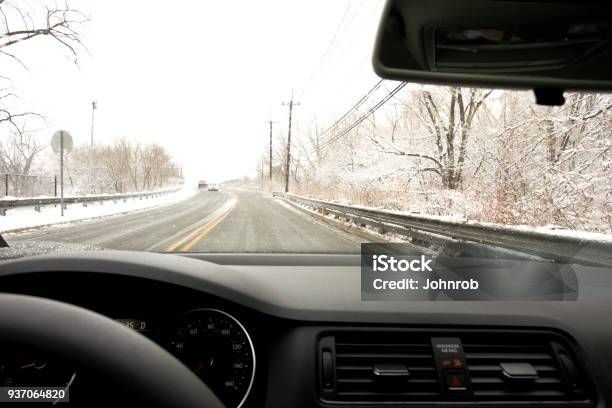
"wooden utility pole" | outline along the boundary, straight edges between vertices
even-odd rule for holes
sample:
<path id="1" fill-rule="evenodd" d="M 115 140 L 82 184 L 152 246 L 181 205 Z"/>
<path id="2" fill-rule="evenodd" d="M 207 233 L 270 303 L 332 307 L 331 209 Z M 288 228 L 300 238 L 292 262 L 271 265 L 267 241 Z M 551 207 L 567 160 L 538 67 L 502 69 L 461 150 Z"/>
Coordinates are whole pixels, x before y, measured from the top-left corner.
<path id="1" fill-rule="evenodd" d="M 273 164 L 272 163 L 273 151 L 272 138 L 273 128 L 273 124 L 278 122 L 275 122 L 270 119 L 265 123 L 269 123 L 269 171 L 270 189 L 272 185 L 272 168 Z"/>
<path id="2" fill-rule="evenodd" d="M 293 97 L 293 90 L 291 93 L 291 100 L 287 103 L 283 103 L 283 105 L 289 105 L 288 131 L 287 142 L 286 166 L 285 179 L 285 193 L 289 192 L 289 179 L 291 155 L 291 133 L 292 115 L 293 105 L 299 105 L 299 102 L 294 102 Z"/>

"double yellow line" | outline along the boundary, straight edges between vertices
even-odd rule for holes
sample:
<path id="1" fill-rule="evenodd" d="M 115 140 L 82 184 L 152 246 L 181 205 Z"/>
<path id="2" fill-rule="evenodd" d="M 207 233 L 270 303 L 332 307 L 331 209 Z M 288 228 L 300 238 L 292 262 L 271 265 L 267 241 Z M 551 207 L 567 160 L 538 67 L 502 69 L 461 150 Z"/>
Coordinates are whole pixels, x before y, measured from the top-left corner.
<path id="1" fill-rule="evenodd" d="M 192 247 L 225 219 L 233 209 L 236 203 L 235 201 L 216 216 L 206 223 L 193 231 L 177 242 L 166 248 L 166 252 L 175 252 L 182 244 L 183 246 L 177 251 L 184 252 L 188 252 Z"/>

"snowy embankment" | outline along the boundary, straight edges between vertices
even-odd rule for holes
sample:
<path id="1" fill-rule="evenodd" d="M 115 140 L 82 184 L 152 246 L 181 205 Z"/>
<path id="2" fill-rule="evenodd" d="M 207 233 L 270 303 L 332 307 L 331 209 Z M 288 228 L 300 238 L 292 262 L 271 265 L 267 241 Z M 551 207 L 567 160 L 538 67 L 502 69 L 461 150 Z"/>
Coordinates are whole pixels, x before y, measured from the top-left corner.
<path id="1" fill-rule="evenodd" d="M 195 194 L 197 190 L 190 188 L 183 188 L 177 192 L 157 197 L 149 197 L 148 199 L 130 198 L 125 202 L 123 200 L 111 201 L 89 202 L 85 208 L 81 203 L 69 204 L 61 217 L 59 205 L 47 205 L 42 207 L 40 212 L 34 210 L 34 206 L 20 207 L 9 210 L 5 216 L 0 216 L 0 232 L 14 232 L 56 224 L 114 215 L 168 205 L 187 199 Z"/>
<path id="2" fill-rule="evenodd" d="M 501 233 L 507 233 L 528 234 L 549 240 L 556 240 L 554 239 L 594 242 L 608 245 L 612 245 L 612 234 L 566 229 L 554 226 L 507 225 L 466 219 L 464 215 L 458 214 L 446 216 L 431 215 L 406 211 L 400 211 L 387 209 L 380 207 L 371 207 L 353 204 L 341 201 L 327 201 L 312 197 L 293 196 L 299 198 L 304 198 L 324 205 L 327 203 L 344 206 L 348 209 L 371 211 L 389 215 L 394 215 L 416 221 L 431 221 L 438 222 L 451 228 L 465 226 L 478 227 L 492 231 L 497 231 Z"/>

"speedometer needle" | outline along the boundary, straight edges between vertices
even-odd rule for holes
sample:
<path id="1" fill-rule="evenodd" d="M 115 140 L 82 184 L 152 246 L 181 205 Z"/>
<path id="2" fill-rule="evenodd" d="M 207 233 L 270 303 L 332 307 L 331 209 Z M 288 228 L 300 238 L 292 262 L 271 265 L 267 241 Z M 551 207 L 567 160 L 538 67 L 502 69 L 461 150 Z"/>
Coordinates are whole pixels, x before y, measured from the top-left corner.
<path id="1" fill-rule="evenodd" d="M 31 362 L 33 363 L 30 363 L 20 367 L 20 369 L 23 369 L 35 366 L 35 362 Z"/>

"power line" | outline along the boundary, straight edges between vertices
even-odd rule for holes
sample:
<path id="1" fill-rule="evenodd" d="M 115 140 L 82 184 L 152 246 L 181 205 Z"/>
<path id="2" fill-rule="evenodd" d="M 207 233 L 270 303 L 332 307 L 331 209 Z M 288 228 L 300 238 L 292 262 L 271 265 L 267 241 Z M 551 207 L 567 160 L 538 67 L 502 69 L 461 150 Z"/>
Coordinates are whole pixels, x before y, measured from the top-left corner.
<path id="1" fill-rule="evenodd" d="M 349 40 L 342 38 L 342 41 L 338 44 L 342 43 L 346 44 L 339 52 L 337 47 L 334 51 L 334 53 L 340 52 L 337 58 L 341 61 L 345 61 L 347 54 L 352 47 L 353 49 L 355 44 L 358 44 L 357 39 L 360 35 L 364 33 L 364 29 L 368 23 L 368 19 L 373 15 L 376 10 L 378 10 L 382 0 L 379 0 L 370 11 L 364 14 L 365 18 L 361 20 L 362 21 L 357 20 L 358 25 L 354 31 L 353 37 Z M 343 70 L 339 64 L 338 64 L 332 74 L 335 74 L 339 69 Z M 354 14 L 353 17 L 349 23 L 349 26 L 358 14 Z M 349 33 L 348 29 L 341 34 L 345 35 Z M 359 5 L 360 9 L 365 1 L 365 0 L 363 0 Z M 345 72 L 342 70 L 341 74 Z M 368 43 L 369 41 L 369 35 L 368 37 Z"/>
<path id="2" fill-rule="evenodd" d="M 407 84 L 402 82 L 384 97 L 366 113 L 363 115 L 352 124 L 340 133 L 324 142 L 317 149 L 323 149 L 329 146 L 347 134 L 358 125 L 364 121 L 368 117 L 382 106 L 389 100 Z M 315 152 L 316 150 L 315 148 L 310 152 Z"/>
<path id="3" fill-rule="evenodd" d="M 339 45 L 342 44 L 345 36 L 350 30 L 356 18 L 359 14 L 366 0 L 362 0 L 354 10 L 349 19 L 347 24 L 342 27 L 342 24 L 346 18 L 346 16 L 350 7 L 348 7 L 331 41 L 314 73 L 312 74 L 307 83 L 302 90 L 302 95 L 306 95 L 306 90 L 319 73 L 321 68 L 327 60 L 329 61 L 334 55 L 338 49 Z M 354 43 L 350 42 L 349 48 Z M 337 41 L 333 41 L 336 39 L 337 37 Z M 346 46 L 345 48 L 345 54 L 346 52 Z"/>
<path id="4" fill-rule="evenodd" d="M 343 31 L 339 34 L 338 41 L 334 44 L 333 44 L 327 59 L 330 60 L 338 49 L 339 45 L 342 44 L 344 37 L 349 31 L 356 17 L 359 13 L 365 1 L 366 0 L 362 0 L 357 7 L 353 13 L 345 26 Z M 351 43 L 349 46 L 353 44 Z"/>
<path id="5" fill-rule="evenodd" d="M 343 120 L 360 107 L 382 84 L 384 80 L 381 79 L 361 98 L 347 111 L 329 127 L 324 130 L 319 136 L 322 136 L 326 134 L 331 130 L 338 126 Z"/>
<path id="6" fill-rule="evenodd" d="M 345 20 L 352 3 L 349 3 L 346 8 L 342 17 L 333 35 L 331 40 L 326 49 L 313 74 L 311 75 L 303 89 L 302 93 L 304 93 L 312 81 L 318 73 L 336 38 Z"/>
<path id="7" fill-rule="evenodd" d="M 350 126 L 338 135 L 327 141 L 322 144 L 322 147 L 325 147 L 340 139 L 341 138 L 353 129 L 387 102 L 408 83 L 403 82 L 396 87 L 365 114 Z"/>
<path id="8" fill-rule="evenodd" d="M 323 131 L 321 135 L 325 134 L 334 128 L 343 120 L 362 104 L 369 96 L 379 88 L 383 81 L 382 78 L 364 96 L 332 125 Z M 340 36 L 342 38 L 348 31 L 366 0 L 362 0 L 352 15 L 345 29 Z M 378 9 L 382 0 L 379 0 L 367 15 L 370 16 Z M 357 66 L 361 67 L 368 59 L 371 55 L 370 51 Z M 361 32 L 361 29 L 358 29 L 353 38 L 350 44 L 354 43 L 354 41 Z M 304 88 L 301 95 L 304 95 L 307 88 L 315 74 L 313 75 Z M 346 54 L 346 50 L 351 47 L 345 47 L 343 55 Z M 347 79 L 342 88 L 348 83 L 350 79 Z M 336 47 L 333 51 L 337 51 Z M 323 57 L 320 66 L 323 61 Z M 340 40 L 337 44 L 341 42 Z"/>

